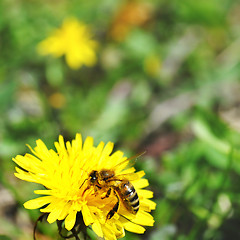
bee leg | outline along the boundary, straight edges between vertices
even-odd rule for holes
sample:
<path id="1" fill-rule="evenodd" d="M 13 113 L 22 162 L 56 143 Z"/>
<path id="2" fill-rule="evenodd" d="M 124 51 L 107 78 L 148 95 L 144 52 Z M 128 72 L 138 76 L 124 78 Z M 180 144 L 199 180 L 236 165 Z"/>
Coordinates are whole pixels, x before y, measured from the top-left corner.
<path id="1" fill-rule="evenodd" d="M 120 201 L 119 197 L 115 192 L 115 196 L 116 195 L 118 200 L 117 201 L 117 202 L 109 212 L 107 215 L 107 219 L 111 219 L 118 210 Z"/>
<path id="2" fill-rule="evenodd" d="M 89 189 L 90 189 L 89 185 L 86 189 L 85 187 L 85 190 L 84 190 L 82 195 L 84 195 L 85 192 Z"/>
<path id="3" fill-rule="evenodd" d="M 101 187 L 97 185 L 95 185 L 94 187 L 95 197 L 97 195 L 97 191 L 101 189 Z"/>
<path id="4" fill-rule="evenodd" d="M 109 188 L 105 196 L 100 199 L 108 198 L 110 196 L 112 188 Z"/>

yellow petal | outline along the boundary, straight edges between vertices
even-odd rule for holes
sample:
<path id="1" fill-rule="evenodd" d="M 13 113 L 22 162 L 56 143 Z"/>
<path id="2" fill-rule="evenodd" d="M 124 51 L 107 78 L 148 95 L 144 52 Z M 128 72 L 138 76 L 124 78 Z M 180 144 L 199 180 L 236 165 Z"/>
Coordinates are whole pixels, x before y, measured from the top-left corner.
<path id="1" fill-rule="evenodd" d="M 56 205 L 59 204 L 59 199 L 58 198 L 54 198 L 53 202 L 52 200 L 51 203 L 44 208 L 40 209 L 41 212 L 51 212 L 55 210 L 56 209 Z"/>
<path id="2" fill-rule="evenodd" d="M 123 223 L 121 221 L 117 220 L 115 220 L 114 227 L 114 232 L 117 238 L 121 238 L 125 236 L 125 229 L 124 231 Z"/>
<path id="3" fill-rule="evenodd" d="M 18 173 L 14 173 L 15 176 L 20 179 L 25 181 L 39 183 L 39 178 L 36 177 L 36 175 L 31 174 L 28 172 L 24 171 L 17 167 L 15 168 L 17 172 Z"/>
<path id="4" fill-rule="evenodd" d="M 25 156 L 17 155 L 16 158 L 11 159 L 13 160 L 13 161 L 24 169 L 28 171 L 34 172 L 38 172 L 41 171 L 42 168 L 41 167 L 42 161 L 41 161 L 37 158 L 30 154 L 25 154 Z"/>
<path id="5" fill-rule="evenodd" d="M 66 150 L 63 136 L 61 135 L 59 135 L 59 142 L 58 142 L 60 149 L 58 150 L 65 152 L 66 152 Z"/>
<path id="6" fill-rule="evenodd" d="M 146 226 L 153 226 L 154 222 L 155 222 L 151 214 L 148 213 L 144 211 L 139 210 L 139 211 L 136 216 L 137 217 L 131 220 L 134 224 L 135 223 Z"/>
<path id="7" fill-rule="evenodd" d="M 140 204 L 140 209 L 144 211 L 149 212 L 151 211 L 151 209 L 149 205 Z"/>
<path id="8" fill-rule="evenodd" d="M 103 238 L 103 233 L 101 225 L 99 222 L 100 221 L 96 221 L 92 224 L 92 228 L 95 233 L 100 237 Z"/>
<path id="9" fill-rule="evenodd" d="M 50 157 L 49 151 L 45 144 L 44 144 L 42 140 L 38 139 L 36 142 L 37 145 L 34 149 L 37 155 L 35 155 L 39 157 L 39 159 L 48 159 L 49 155 Z"/>
<path id="10" fill-rule="evenodd" d="M 149 184 L 148 180 L 146 179 L 140 179 L 136 181 L 134 181 L 132 182 L 135 188 L 143 188 L 148 186 Z"/>
<path id="11" fill-rule="evenodd" d="M 113 142 L 108 142 L 102 152 L 102 156 L 109 156 L 110 155 L 112 151 L 114 146 Z"/>
<path id="12" fill-rule="evenodd" d="M 88 207 L 89 206 L 83 205 L 82 210 L 83 219 L 86 226 L 87 226 L 93 223 L 94 221 L 94 220 L 90 211 Z"/>
<path id="13" fill-rule="evenodd" d="M 65 228 L 70 231 L 74 226 L 76 221 L 76 217 L 77 211 L 73 211 L 75 210 L 71 211 L 68 215 L 65 220 Z"/>
<path id="14" fill-rule="evenodd" d="M 49 213 L 51 214 L 49 214 L 47 220 L 50 224 L 56 221 L 60 215 L 62 211 L 63 210 L 58 208 L 53 211 Z"/>
<path id="15" fill-rule="evenodd" d="M 126 169 L 120 172 L 122 173 L 119 174 L 126 174 L 135 172 L 135 168 L 133 167 Z M 139 178 L 140 177 L 136 178 L 139 179 Z"/>
<path id="16" fill-rule="evenodd" d="M 109 161 L 113 162 L 115 165 L 116 165 L 122 162 L 128 158 L 122 156 L 125 154 L 123 152 L 118 150 L 118 151 L 115 152 L 110 156 Z"/>
<path id="17" fill-rule="evenodd" d="M 141 178 L 145 175 L 145 172 L 143 170 L 136 173 L 140 176 L 138 177 Z"/>
<path id="18" fill-rule="evenodd" d="M 109 156 L 111 153 L 113 149 L 114 145 L 112 142 L 108 142 L 104 148 L 102 152 L 101 156 L 98 162 L 98 166 L 101 168 L 103 165 L 105 168 L 109 168 L 112 167 L 113 163 L 114 164 L 116 163 L 109 161 Z"/>
<path id="19" fill-rule="evenodd" d="M 66 147 L 69 154 L 73 153 L 72 152 L 72 146 L 70 142 L 68 140 L 66 143 Z"/>
<path id="20" fill-rule="evenodd" d="M 81 151 L 82 147 L 82 137 L 80 133 L 77 133 L 76 136 L 75 140 L 72 141 L 72 148 L 76 151 Z"/>
<path id="21" fill-rule="evenodd" d="M 48 195 L 52 195 L 56 192 L 53 190 L 35 190 L 34 192 L 35 194 Z"/>
<path id="22" fill-rule="evenodd" d="M 150 208 L 152 210 L 154 210 L 156 207 L 156 203 L 148 199 L 140 199 L 140 209 L 141 207 L 142 206 L 146 206 Z"/>
<path id="23" fill-rule="evenodd" d="M 138 190 L 138 195 L 143 197 L 146 198 L 152 198 L 153 196 L 153 192 L 149 190 L 141 189 Z"/>
<path id="24" fill-rule="evenodd" d="M 63 220 L 68 214 L 71 207 L 71 203 L 67 202 L 69 203 L 66 203 L 66 204 L 63 208 L 61 213 L 58 218 L 58 220 Z"/>
<path id="25" fill-rule="evenodd" d="M 93 145 L 93 141 L 94 141 L 92 137 L 87 137 L 84 143 L 83 147 L 83 151 L 88 151 Z"/>
<path id="26" fill-rule="evenodd" d="M 24 203 L 24 207 L 27 209 L 36 209 L 41 207 L 47 204 L 48 204 L 54 200 L 55 198 L 51 196 L 43 196 L 45 197 L 41 197 L 34 199 L 30 200 Z"/>
<path id="27" fill-rule="evenodd" d="M 106 240 L 115 240 L 117 239 L 115 233 L 114 233 L 111 225 L 107 224 L 103 225 L 101 226 L 103 226 L 103 230 L 104 238 Z"/>
<path id="28" fill-rule="evenodd" d="M 124 228 L 129 231 L 132 232 L 140 234 L 143 234 L 145 232 L 145 228 L 142 227 L 142 226 L 135 224 L 131 222 L 128 222 L 124 224 Z"/>
<path id="29" fill-rule="evenodd" d="M 98 145 L 96 149 L 94 158 L 96 158 L 96 161 L 99 162 L 99 159 L 101 155 L 104 148 L 104 142 L 101 141 Z"/>

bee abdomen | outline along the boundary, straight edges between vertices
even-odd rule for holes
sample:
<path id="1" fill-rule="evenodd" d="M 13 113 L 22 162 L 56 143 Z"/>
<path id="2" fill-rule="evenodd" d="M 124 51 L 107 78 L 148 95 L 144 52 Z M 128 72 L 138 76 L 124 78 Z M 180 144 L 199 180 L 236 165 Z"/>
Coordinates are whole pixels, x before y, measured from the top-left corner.
<path id="1" fill-rule="evenodd" d="M 126 208 L 134 214 L 136 214 L 138 212 L 139 208 L 139 198 L 137 193 L 135 189 L 132 184 L 128 181 L 124 182 L 122 182 L 122 185 L 120 189 L 121 191 L 121 195 L 122 195 L 124 200 L 123 202 Z"/>

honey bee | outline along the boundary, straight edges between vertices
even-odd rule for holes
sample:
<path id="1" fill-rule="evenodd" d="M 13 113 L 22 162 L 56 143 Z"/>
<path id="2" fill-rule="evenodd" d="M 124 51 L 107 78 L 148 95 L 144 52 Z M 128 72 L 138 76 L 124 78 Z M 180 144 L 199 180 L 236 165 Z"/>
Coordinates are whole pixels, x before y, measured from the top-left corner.
<path id="1" fill-rule="evenodd" d="M 121 201 L 127 210 L 132 214 L 136 215 L 139 209 L 140 204 L 139 199 L 137 192 L 132 184 L 129 180 L 129 175 L 132 180 L 136 179 L 137 175 L 135 174 L 126 174 L 128 176 L 128 180 L 125 176 L 125 174 L 119 175 L 116 175 L 114 169 L 120 165 L 135 159 L 144 153 L 141 153 L 129 158 L 117 165 L 112 169 L 103 169 L 99 171 L 94 170 L 90 172 L 88 180 L 88 187 L 84 191 L 84 192 L 89 188 L 93 187 L 95 192 L 101 189 L 106 191 L 106 195 L 102 197 L 102 199 L 107 198 L 113 193 L 117 198 L 117 202 L 113 207 L 108 213 L 106 219 L 111 219 L 114 215 L 114 214 L 118 212 L 119 206 Z"/>

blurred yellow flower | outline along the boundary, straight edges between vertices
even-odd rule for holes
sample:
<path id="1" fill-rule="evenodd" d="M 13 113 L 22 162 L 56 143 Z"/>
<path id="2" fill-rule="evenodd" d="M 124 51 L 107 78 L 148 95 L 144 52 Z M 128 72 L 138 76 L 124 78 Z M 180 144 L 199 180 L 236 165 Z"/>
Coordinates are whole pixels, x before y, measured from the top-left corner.
<path id="1" fill-rule="evenodd" d="M 133 167 L 127 167 L 130 160 L 123 156 L 123 152 L 119 151 L 112 153 L 114 144 L 109 142 L 105 145 L 101 141 L 97 147 L 93 146 L 93 137 L 87 137 L 83 144 L 81 134 L 77 134 L 75 139 L 71 142 L 64 143 L 63 137 L 59 135 L 59 141 L 55 143 L 56 151 L 47 148 L 41 140 L 36 140 L 37 146 L 33 149 L 28 146 L 33 154 L 18 155 L 12 160 L 21 167 L 16 167 L 16 177 L 26 181 L 38 183 L 44 186 L 46 190 L 34 190 L 36 194 L 45 195 L 28 201 L 24 204 L 24 208 L 31 209 L 41 208 L 40 212 L 48 213 L 47 221 L 50 223 L 57 221 L 63 221 L 67 230 L 75 231 L 78 216 L 81 212 L 85 226 L 91 226 L 92 230 L 100 237 L 110 240 L 120 238 L 125 235 L 125 229 L 129 231 L 142 234 L 145 230 L 144 226 L 152 226 L 154 222 L 153 217 L 148 213 L 155 208 L 155 203 L 149 199 L 153 197 L 152 191 L 142 189 L 149 185 L 147 179 L 143 179 L 144 171 L 136 172 Z M 96 174 L 103 170 L 108 171 L 114 171 L 115 181 L 110 179 L 106 188 L 102 186 L 108 182 L 103 180 L 98 182 L 97 186 L 93 184 Z M 119 187 L 123 181 L 130 181 L 136 192 L 126 192 L 133 197 L 124 199 L 120 191 Z M 126 201 L 131 201 L 132 207 L 138 210 L 134 213 L 129 210 Z"/>
<path id="2" fill-rule="evenodd" d="M 75 18 L 68 18 L 64 20 L 61 28 L 57 29 L 47 38 L 38 44 L 37 48 L 40 55 L 46 55 L 50 54 L 57 58 L 65 55 L 67 64 L 73 69 L 77 69 L 84 65 L 89 66 L 93 66 L 96 62 L 96 55 L 95 51 L 97 46 L 97 42 L 91 39 L 91 35 L 89 29 L 85 24 L 80 22 Z"/>

